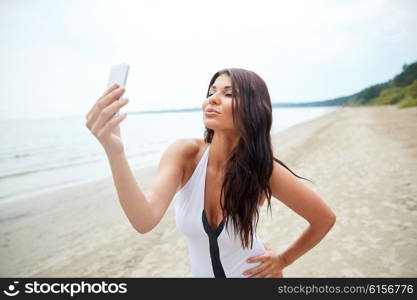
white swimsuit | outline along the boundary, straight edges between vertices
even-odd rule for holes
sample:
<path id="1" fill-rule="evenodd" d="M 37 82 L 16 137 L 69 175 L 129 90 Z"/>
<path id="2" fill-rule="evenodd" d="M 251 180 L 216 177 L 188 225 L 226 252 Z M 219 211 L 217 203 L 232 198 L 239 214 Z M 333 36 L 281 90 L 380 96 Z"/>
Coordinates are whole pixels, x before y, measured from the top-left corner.
<path id="1" fill-rule="evenodd" d="M 247 258 L 261 255 L 265 253 L 265 249 L 262 242 L 255 233 L 253 237 L 253 247 L 250 249 L 250 238 L 249 241 L 249 248 L 243 248 L 241 244 L 240 236 L 235 234 L 235 228 L 231 220 L 226 223 L 224 219 L 215 230 L 209 225 L 207 219 L 204 209 L 205 181 L 210 144 L 206 150 L 189 180 L 174 196 L 173 201 L 175 209 L 177 229 L 186 236 L 188 246 L 191 268 L 193 277 L 249 277 L 242 274 L 246 270 L 253 268 L 261 264 L 261 262 L 251 263 L 246 262 Z M 226 231 L 225 224 L 227 224 L 228 231 Z"/>

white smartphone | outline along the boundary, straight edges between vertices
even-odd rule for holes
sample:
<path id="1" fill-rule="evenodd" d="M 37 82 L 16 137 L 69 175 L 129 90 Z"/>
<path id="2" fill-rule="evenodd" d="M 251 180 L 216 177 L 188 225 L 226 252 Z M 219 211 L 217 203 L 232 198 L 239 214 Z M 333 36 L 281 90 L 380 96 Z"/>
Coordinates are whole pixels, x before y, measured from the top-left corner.
<path id="1" fill-rule="evenodd" d="M 120 63 L 122 64 L 113 65 L 111 68 L 108 82 L 107 87 L 108 88 L 114 84 L 115 83 L 119 84 L 120 86 L 125 88 L 129 70 L 129 65 L 125 63 Z M 118 116 L 119 116 L 119 111 L 118 111 L 110 118 L 112 119 Z M 114 100 L 117 101 L 121 98 Z"/>

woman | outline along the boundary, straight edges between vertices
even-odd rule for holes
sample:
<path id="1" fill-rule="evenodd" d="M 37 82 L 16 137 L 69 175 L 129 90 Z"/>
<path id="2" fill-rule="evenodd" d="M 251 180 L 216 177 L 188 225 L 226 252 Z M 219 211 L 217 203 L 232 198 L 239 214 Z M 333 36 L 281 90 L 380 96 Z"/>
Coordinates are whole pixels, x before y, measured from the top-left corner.
<path id="1" fill-rule="evenodd" d="M 274 157 L 270 137 L 272 118 L 271 102 L 266 83 L 255 73 L 246 69 L 233 68 L 218 71 L 211 79 L 206 98 L 202 104 L 204 122 L 206 129 L 203 139 L 181 139 L 174 142 L 165 150 L 159 163 L 157 175 L 149 190 L 144 194 L 135 180 L 125 156 L 119 125 L 125 118 L 126 114 L 110 120 L 109 118 L 129 100 L 113 101 L 123 95 L 124 89 L 113 86 L 101 96 L 87 115 L 86 125 L 103 146 L 108 157 L 121 206 L 133 227 L 142 234 L 150 231 L 158 224 L 172 201 L 175 208 L 177 229 L 187 237 L 192 272 L 194 277 L 282 277 L 284 268 L 315 246 L 327 233 L 335 223 L 335 214 L 315 193 L 300 182 L 296 177 L 302 178 L 295 174 L 283 163 Z M 256 233 L 260 207 L 267 198 L 269 210 L 272 196 L 283 203 L 309 222 L 309 226 L 291 246 L 281 253 L 277 253 L 269 247 L 263 245 Z"/>

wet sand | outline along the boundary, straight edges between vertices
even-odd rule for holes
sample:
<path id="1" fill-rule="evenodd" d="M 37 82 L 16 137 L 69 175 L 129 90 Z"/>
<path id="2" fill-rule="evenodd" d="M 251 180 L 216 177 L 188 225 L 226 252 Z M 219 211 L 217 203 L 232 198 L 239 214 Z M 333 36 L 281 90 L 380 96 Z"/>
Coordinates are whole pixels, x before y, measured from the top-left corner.
<path id="1" fill-rule="evenodd" d="M 294 126 L 273 136 L 274 154 L 299 175 L 311 179 L 315 184 L 301 180 L 306 185 L 317 193 L 337 214 L 337 223 L 321 243 L 284 270 L 285 277 L 417 277 L 417 108 L 398 109 L 394 106 L 373 107 L 345 107 L 315 119 Z M 0 276 L 5 277 L 191 277 L 185 237 L 176 230 L 174 210 L 172 204 L 159 225 L 152 231 L 144 235 L 137 233 L 130 225 L 119 203 L 113 182 L 111 177 L 105 180 L 66 188 L 13 203 L 0 203 Z M 309 224 L 276 199 L 272 198 L 272 216 L 263 205 L 258 226 L 258 237 L 277 251 L 285 250 Z M 141 188 L 146 190 L 156 175 L 156 166 L 143 169 L 139 169 L 134 172 Z"/>

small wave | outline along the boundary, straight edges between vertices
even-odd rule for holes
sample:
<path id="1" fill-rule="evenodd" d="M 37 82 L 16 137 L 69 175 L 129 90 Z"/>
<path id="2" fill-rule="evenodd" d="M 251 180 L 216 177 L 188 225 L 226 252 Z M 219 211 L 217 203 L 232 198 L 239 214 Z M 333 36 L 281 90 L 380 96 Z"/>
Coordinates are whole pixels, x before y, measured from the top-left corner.
<path id="1" fill-rule="evenodd" d="M 27 153 L 26 153 L 24 154 L 15 154 L 14 157 L 15 158 L 19 159 L 20 158 L 26 157 L 32 155 Z"/>
<path id="2" fill-rule="evenodd" d="M 32 170 L 28 170 L 19 172 L 0 175 L 0 180 L 3 179 L 21 176 L 31 174 L 43 172 L 52 170 L 61 169 L 68 167 L 74 167 L 72 166 L 91 164 L 102 160 L 98 160 L 93 160 L 80 162 L 78 163 L 64 164 L 56 166 L 49 167 L 38 169 Z"/>

